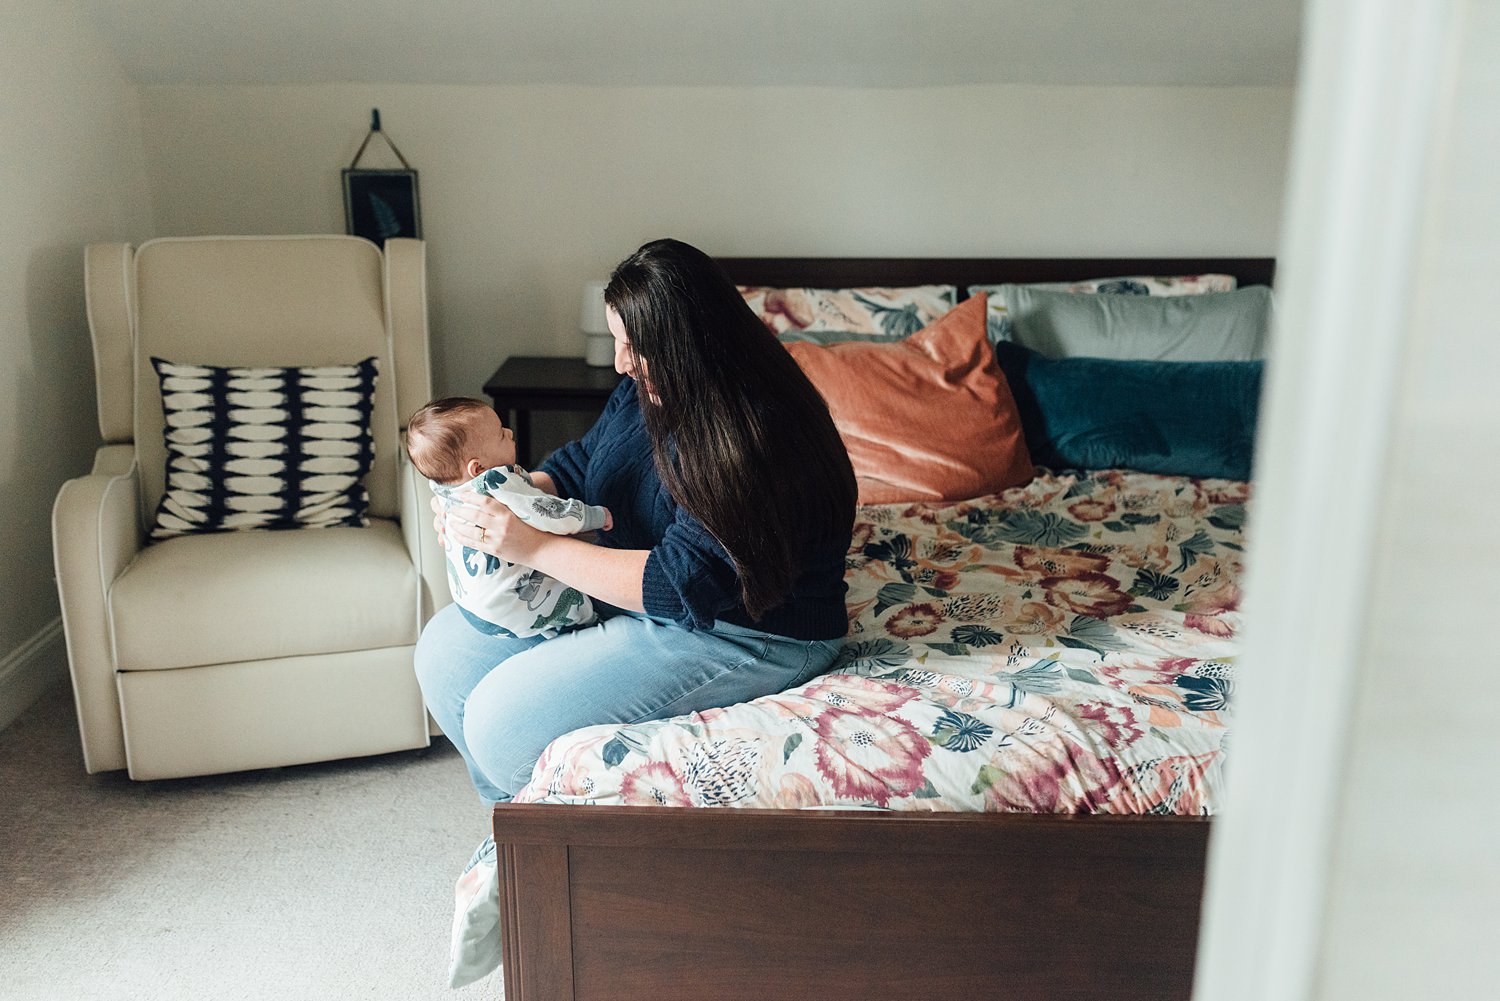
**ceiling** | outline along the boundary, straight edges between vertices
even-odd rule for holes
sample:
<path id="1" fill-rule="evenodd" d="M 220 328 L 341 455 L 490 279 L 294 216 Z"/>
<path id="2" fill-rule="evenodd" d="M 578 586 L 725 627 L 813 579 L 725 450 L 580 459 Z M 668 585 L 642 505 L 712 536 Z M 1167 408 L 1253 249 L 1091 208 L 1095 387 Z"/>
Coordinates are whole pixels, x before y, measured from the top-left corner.
<path id="1" fill-rule="evenodd" d="M 1008 83 L 1122 85 L 1293 85 L 1295 78 L 1302 0 L 884 0 L 124 0 L 79 0 L 134 81 L 145 84 L 240 84 L 391 83 L 752 86 L 773 85 L 897 87 Z"/>

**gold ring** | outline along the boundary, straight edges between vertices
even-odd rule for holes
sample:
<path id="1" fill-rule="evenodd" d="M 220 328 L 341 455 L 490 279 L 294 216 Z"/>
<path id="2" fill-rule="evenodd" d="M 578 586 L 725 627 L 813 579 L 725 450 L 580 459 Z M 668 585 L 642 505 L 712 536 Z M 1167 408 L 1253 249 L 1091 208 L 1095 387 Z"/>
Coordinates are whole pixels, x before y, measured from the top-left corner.
<path id="1" fill-rule="evenodd" d="M 481 526 L 480 531 L 480 541 L 482 542 L 487 541 L 486 536 L 487 532 L 486 528 Z"/>

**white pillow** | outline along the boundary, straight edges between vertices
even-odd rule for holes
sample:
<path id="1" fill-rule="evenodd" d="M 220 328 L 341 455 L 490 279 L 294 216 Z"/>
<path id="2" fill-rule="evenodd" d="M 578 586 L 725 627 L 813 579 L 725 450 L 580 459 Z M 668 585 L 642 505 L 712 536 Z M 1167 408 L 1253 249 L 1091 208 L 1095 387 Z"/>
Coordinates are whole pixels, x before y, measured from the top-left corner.
<path id="1" fill-rule="evenodd" d="M 452 933 L 449 977 L 450 987 L 459 988 L 474 983 L 496 970 L 501 965 L 500 909 L 496 847 L 492 837 L 487 837 L 480 845 L 464 869 L 455 886 L 455 912 Z"/>

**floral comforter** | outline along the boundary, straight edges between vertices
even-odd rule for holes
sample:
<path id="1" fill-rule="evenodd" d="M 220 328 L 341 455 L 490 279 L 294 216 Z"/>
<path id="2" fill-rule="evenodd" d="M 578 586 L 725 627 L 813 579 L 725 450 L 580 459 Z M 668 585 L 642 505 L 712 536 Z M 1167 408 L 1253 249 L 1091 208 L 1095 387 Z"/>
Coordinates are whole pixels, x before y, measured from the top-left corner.
<path id="1" fill-rule="evenodd" d="M 1109 470 L 1086 474 L 1041 475 L 1026 486 L 958 504 L 885 505 L 860 507 L 847 567 L 850 632 L 830 672 L 797 689 L 740 705 L 657 722 L 581 729 L 552 742 L 516 801 L 789 808 L 828 806 L 915 810 L 1210 814 L 1219 804 L 1233 684 L 1247 484 Z"/>

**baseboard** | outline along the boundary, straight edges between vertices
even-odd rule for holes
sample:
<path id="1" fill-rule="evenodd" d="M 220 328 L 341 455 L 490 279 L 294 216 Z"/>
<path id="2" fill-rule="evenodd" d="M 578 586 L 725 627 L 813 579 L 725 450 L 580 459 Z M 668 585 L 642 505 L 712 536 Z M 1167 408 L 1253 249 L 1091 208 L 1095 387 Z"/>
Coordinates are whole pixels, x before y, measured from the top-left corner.
<path id="1" fill-rule="evenodd" d="M 66 654 L 61 617 L 54 619 L 0 660 L 0 730 L 4 729 L 36 701 L 47 688 L 66 677 Z"/>

